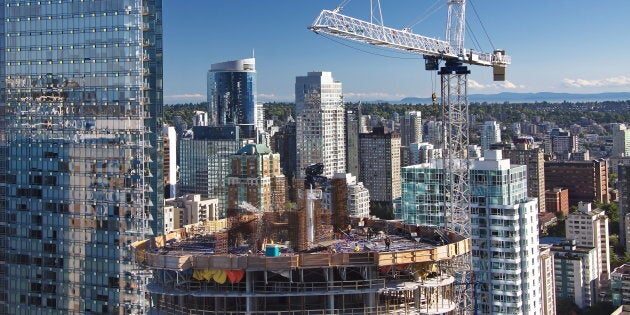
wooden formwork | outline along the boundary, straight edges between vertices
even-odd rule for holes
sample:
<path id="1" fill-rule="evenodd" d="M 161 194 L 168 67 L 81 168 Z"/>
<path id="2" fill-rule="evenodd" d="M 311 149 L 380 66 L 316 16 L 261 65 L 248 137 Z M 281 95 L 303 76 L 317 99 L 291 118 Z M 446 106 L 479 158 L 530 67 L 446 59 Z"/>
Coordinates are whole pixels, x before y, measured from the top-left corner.
<path id="1" fill-rule="evenodd" d="M 227 230 L 223 230 L 214 233 L 215 238 L 214 251 L 217 254 L 227 254 L 228 252 L 228 232 Z"/>
<path id="2" fill-rule="evenodd" d="M 165 255 L 157 253 L 147 253 L 147 264 L 153 267 L 161 269 L 181 270 L 190 269 L 192 266 L 192 255 Z"/>
<path id="3" fill-rule="evenodd" d="M 327 253 L 313 253 L 309 254 L 299 254 L 299 267 L 314 267 L 331 266 L 331 254 Z"/>
<path id="4" fill-rule="evenodd" d="M 345 229 L 349 223 L 348 217 L 347 200 L 347 183 L 345 179 L 339 178 L 333 178 L 332 181 L 332 222 L 331 222 L 333 226 L 336 231 Z"/>
<path id="5" fill-rule="evenodd" d="M 229 270 L 238 269 L 247 269 L 247 261 L 246 256 L 227 255 L 198 255 L 193 258 L 192 265 L 192 269 L 231 269 Z"/>

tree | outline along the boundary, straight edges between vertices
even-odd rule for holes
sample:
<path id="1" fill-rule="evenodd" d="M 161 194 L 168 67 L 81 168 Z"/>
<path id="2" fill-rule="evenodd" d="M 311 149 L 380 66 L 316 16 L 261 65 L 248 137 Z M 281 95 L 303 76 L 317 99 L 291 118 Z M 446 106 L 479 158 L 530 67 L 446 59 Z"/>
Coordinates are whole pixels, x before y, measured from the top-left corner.
<path id="1" fill-rule="evenodd" d="M 568 299 L 559 297 L 556 300 L 556 314 L 577 315 L 581 314 L 581 311 L 579 307 L 572 301 Z"/>
<path id="2" fill-rule="evenodd" d="M 583 311 L 582 314 L 587 315 L 588 315 L 611 314 L 615 309 L 611 302 L 598 302 L 590 307 Z"/>
<path id="3" fill-rule="evenodd" d="M 624 264 L 630 264 L 630 252 L 626 252 L 623 256 L 619 255 L 618 255 L 614 252 L 610 252 L 611 260 L 610 258 L 611 264 L 611 269 L 613 269 L 618 267 Z"/>
<path id="4" fill-rule="evenodd" d="M 558 237 L 566 237 L 566 232 L 565 228 L 566 224 L 566 220 L 559 220 L 557 224 L 549 227 L 547 230 L 547 236 Z"/>
<path id="5" fill-rule="evenodd" d="M 603 204 L 597 204 L 597 207 L 605 211 L 605 213 L 609 220 L 609 234 L 619 234 L 619 223 L 620 217 L 618 205 L 615 203 L 605 203 Z"/>
<path id="6" fill-rule="evenodd" d="M 618 175 L 619 174 L 613 173 L 609 173 L 608 184 L 610 188 L 614 188 L 617 181 Z"/>
<path id="7" fill-rule="evenodd" d="M 370 207 L 370 215 L 373 215 L 381 219 L 388 220 L 394 219 L 393 208 L 390 206 L 384 205 L 380 203 L 376 202 L 371 202 Z"/>
<path id="8" fill-rule="evenodd" d="M 610 246 L 616 249 L 619 245 L 619 236 L 616 234 L 610 234 L 609 238 L 609 242 Z"/>

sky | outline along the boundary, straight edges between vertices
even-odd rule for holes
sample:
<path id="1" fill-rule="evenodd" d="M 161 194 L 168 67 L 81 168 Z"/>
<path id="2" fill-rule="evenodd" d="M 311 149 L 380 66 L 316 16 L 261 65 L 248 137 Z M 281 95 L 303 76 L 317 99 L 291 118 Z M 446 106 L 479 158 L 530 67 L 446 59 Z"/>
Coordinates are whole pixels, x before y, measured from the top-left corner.
<path id="1" fill-rule="evenodd" d="M 429 97 L 433 91 L 439 94 L 439 79 L 434 72 L 425 71 L 421 55 L 409 54 L 318 35 L 307 29 L 323 9 L 335 9 L 343 0 L 163 0 L 164 50 L 164 94 L 166 104 L 206 101 L 206 76 L 211 64 L 256 56 L 258 101 L 293 101 L 295 77 L 305 75 L 310 71 L 331 71 L 334 78 L 343 83 L 344 100 L 399 100 L 405 97 Z M 494 48 L 505 49 L 512 59 L 505 82 L 493 82 L 491 68 L 472 66 L 469 78 L 469 94 L 491 94 L 503 92 L 549 92 L 590 93 L 630 91 L 630 17 L 630 1 L 626 0 L 467 0 L 467 21 L 470 31 L 466 33 L 465 47 L 491 52 Z M 444 39 L 446 20 L 446 0 L 381 0 L 384 25 L 399 29 L 413 24 L 412 31 L 417 34 Z M 340 13 L 365 20 L 370 18 L 370 0 L 353 0 Z M 435 7 L 441 8 L 433 13 Z"/>

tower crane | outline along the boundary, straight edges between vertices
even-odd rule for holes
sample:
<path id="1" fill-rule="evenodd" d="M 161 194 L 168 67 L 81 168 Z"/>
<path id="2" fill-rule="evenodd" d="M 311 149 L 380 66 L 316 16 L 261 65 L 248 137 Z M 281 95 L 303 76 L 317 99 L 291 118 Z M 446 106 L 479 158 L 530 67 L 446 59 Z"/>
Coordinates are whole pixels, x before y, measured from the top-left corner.
<path id="1" fill-rule="evenodd" d="M 369 22 L 341 14 L 343 5 L 333 10 L 323 10 L 309 28 L 316 33 L 326 34 L 352 41 L 423 55 L 426 70 L 438 71 L 441 78 L 441 97 L 440 102 L 444 124 L 444 149 L 445 192 L 446 199 L 445 206 L 444 227 L 469 238 L 471 238 L 469 168 L 469 161 L 467 155 L 469 136 L 467 85 L 469 71 L 468 65 L 493 67 L 493 80 L 498 81 L 505 81 L 505 69 L 511 62 L 510 57 L 502 50 L 494 50 L 491 54 L 464 48 L 466 0 L 446 0 L 447 7 L 446 40 L 441 40 L 412 33 L 409 28 L 395 29 L 384 25 L 379 0 L 376 0 L 376 7 L 370 2 L 372 15 Z M 471 283 L 472 275 L 471 256 L 462 260 L 454 270 L 460 277 L 462 283 Z M 472 312 L 470 290 L 464 290 L 459 312 L 464 313 Z"/>

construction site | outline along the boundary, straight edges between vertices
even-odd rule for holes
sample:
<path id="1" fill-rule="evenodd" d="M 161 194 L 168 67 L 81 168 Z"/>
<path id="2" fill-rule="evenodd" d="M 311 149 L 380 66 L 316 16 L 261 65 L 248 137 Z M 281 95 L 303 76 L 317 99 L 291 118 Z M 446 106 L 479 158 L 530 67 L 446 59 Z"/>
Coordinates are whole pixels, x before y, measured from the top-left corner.
<path id="1" fill-rule="evenodd" d="M 153 271 L 153 278 L 147 289 L 153 298 L 153 307 L 159 313 L 172 314 L 451 314 L 458 308 L 460 285 L 452 275 L 459 258 L 470 253 L 470 239 L 444 230 L 403 224 L 398 221 L 345 217 L 320 210 L 318 200 L 313 208 L 313 240 L 309 239 L 309 215 L 304 201 L 297 209 L 278 212 L 253 212 L 245 209 L 233 210 L 227 219 L 189 225 L 165 235 L 137 242 L 133 246 L 135 261 Z"/>

